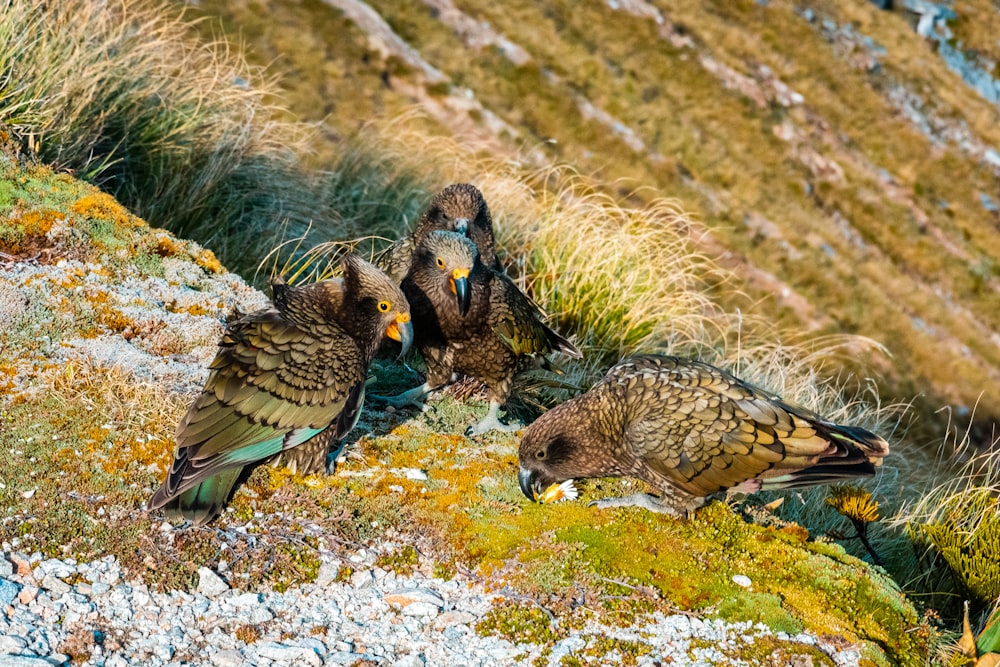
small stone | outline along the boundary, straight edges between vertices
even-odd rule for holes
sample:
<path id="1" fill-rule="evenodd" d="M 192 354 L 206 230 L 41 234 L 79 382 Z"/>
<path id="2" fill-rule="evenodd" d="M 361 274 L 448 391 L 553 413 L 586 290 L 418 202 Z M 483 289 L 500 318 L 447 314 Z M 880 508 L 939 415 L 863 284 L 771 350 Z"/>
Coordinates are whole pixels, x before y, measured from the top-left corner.
<path id="1" fill-rule="evenodd" d="M 261 624 L 274 620 L 274 615 L 270 609 L 266 606 L 261 605 L 253 608 L 250 613 L 249 622 L 252 624 Z"/>
<path id="2" fill-rule="evenodd" d="M 173 657 L 174 649 L 172 645 L 160 642 L 153 649 L 153 654 L 165 662 L 169 661 Z"/>
<path id="3" fill-rule="evenodd" d="M 225 650 L 211 653 L 211 664 L 217 667 L 241 667 L 245 664 L 245 660 L 241 652 L 237 650 Z"/>
<path id="4" fill-rule="evenodd" d="M 53 574 L 46 574 L 41 581 L 41 587 L 53 593 L 54 595 L 59 596 L 72 591 L 72 587 Z"/>
<path id="5" fill-rule="evenodd" d="M 467 612 L 453 610 L 442 613 L 438 616 L 434 623 L 434 627 L 439 630 L 458 625 L 466 625 L 472 623 L 477 618 L 474 614 Z"/>
<path id="6" fill-rule="evenodd" d="M 426 663 L 424 656 L 420 654 L 409 654 L 398 659 L 393 663 L 393 667 L 423 667 Z"/>
<path id="7" fill-rule="evenodd" d="M 14 565 L 10 561 L 3 557 L 0 557 L 0 577 L 8 577 L 14 574 Z"/>
<path id="8" fill-rule="evenodd" d="M 5 636 L 0 636 L 0 654 L 6 655 L 9 654 L 17 654 L 21 653 L 23 649 L 27 648 L 28 644 L 27 640 L 17 635 L 9 635 Z"/>
<path id="9" fill-rule="evenodd" d="M 52 664 L 43 658 L 29 656 L 15 655 L 0 655 L 0 667 L 52 667 Z"/>
<path id="10" fill-rule="evenodd" d="M 400 589 L 392 592 L 386 593 L 383 597 L 386 602 L 397 609 L 402 609 L 415 604 L 422 604 L 434 606 L 439 610 L 445 605 L 445 601 L 435 592 L 425 588 L 411 588 L 407 589 Z"/>
<path id="11" fill-rule="evenodd" d="M 75 566 L 61 560 L 53 558 L 42 561 L 37 565 L 37 569 L 42 571 L 43 575 L 50 574 L 60 578 L 65 578 L 75 574 L 77 570 Z"/>
<path id="12" fill-rule="evenodd" d="M 320 566 L 315 582 L 317 585 L 325 587 L 336 580 L 339 575 L 340 569 L 339 563 L 327 561 L 323 561 Z"/>
<path id="13" fill-rule="evenodd" d="M 752 580 L 748 576 L 740 574 L 732 575 L 732 581 L 736 584 L 744 588 L 750 588 L 752 585 Z"/>
<path id="14" fill-rule="evenodd" d="M 405 616 L 436 616 L 440 611 L 440 606 L 425 602 L 414 602 L 402 608 L 400 613 Z"/>
<path id="15" fill-rule="evenodd" d="M 260 604 L 262 597 L 259 593 L 245 593 L 229 599 L 229 603 L 235 607 L 242 608 L 252 607 Z"/>
<path id="16" fill-rule="evenodd" d="M 27 556 L 19 553 L 12 553 L 9 557 L 10 562 L 16 570 L 17 574 L 21 576 L 28 576 L 32 574 L 32 569 Z"/>
<path id="17" fill-rule="evenodd" d="M 0 578 L 0 607 L 5 607 L 11 605 L 18 595 L 22 587 L 21 584 L 5 579 Z"/>
<path id="18" fill-rule="evenodd" d="M 22 605 L 27 605 L 34 601 L 37 596 L 39 591 L 38 587 L 29 585 L 23 588 L 18 595 L 18 600 Z"/>
<path id="19" fill-rule="evenodd" d="M 293 665 L 311 665 L 317 667 L 322 665 L 323 661 L 315 651 L 305 648 L 297 646 L 290 646 L 273 642 L 262 642 L 256 646 L 258 654 L 262 657 L 279 662 L 284 662 Z"/>
<path id="20" fill-rule="evenodd" d="M 367 570 L 357 570 L 351 576 L 351 585 L 358 590 L 370 587 L 374 582 L 374 578 L 372 572 Z"/>
<path id="21" fill-rule="evenodd" d="M 224 581 L 213 571 L 203 566 L 198 569 L 199 581 L 197 588 L 197 592 L 211 598 L 217 597 L 230 589 L 229 585 Z"/>
<path id="22" fill-rule="evenodd" d="M 54 653 L 44 657 L 50 664 L 56 667 L 62 667 L 71 663 L 71 658 L 68 654 L 60 653 Z"/>

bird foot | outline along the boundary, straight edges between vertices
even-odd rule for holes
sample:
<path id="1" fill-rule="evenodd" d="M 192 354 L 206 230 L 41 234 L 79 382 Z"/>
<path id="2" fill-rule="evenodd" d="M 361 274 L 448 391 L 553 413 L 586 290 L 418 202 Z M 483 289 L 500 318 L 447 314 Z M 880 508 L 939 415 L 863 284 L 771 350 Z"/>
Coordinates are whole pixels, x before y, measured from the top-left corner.
<path id="1" fill-rule="evenodd" d="M 656 513 L 660 513 L 680 517 L 686 516 L 686 511 L 666 502 L 664 498 L 660 498 L 644 493 L 637 493 L 627 496 L 606 498 L 588 502 L 588 506 L 604 509 L 619 507 L 640 507 Z"/>
<path id="2" fill-rule="evenodd" d="M 523 428 L 523 425 L 516 421 L 509 424 L 505 424 L 500 421 L 497 412 L 499 408 L 499 403 L 491 402 L 488 414 L 479 422 L 468 427 L 465 432 L 465 436 L 478 436 L 492 430 L 496 430 L 504 432 L 514 432 Z"/>
<path id="3" fill-rule="evenodd" d="M 426 404 L 422 399 L 429 394 L 432 388 L 425 383 L 425 384 L 404 392 L 395 396 L 390 396 L 370 395 L 369 398 L 375 401 L 381 402 L 396 408 L 411 407 L 416 407 L 422 412 L 435 411 L 433 407 Z"/>

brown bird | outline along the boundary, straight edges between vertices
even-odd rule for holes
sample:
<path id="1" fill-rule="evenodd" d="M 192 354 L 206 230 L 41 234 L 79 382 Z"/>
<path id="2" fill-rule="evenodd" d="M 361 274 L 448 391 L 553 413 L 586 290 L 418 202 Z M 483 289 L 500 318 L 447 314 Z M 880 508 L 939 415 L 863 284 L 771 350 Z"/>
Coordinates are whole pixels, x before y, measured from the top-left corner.
<path id="1" fill-rule="evenodd" d="M 481 192 L 474 185 L 461 183 L 447 186 L 433 198 L 411 234 L 393 243 L 375 258 L 375 264 L 397 283 L 401 283 L 408 273 L 412 264 L 415 251 L 426 236 L 433 231 L 452 231 L 468 236 L 477 247 L 483 264 L 498 271 L 503 270 L 496 255 L 492 219 L 489 209 Z"/>
<path id="2" fill-rule="evenodd" d="M 235 488 L 257 465 L 279 454 L 304 473 L 323 468 L 330 443 L 342 439 L 355 425 L 363 403 L 367 369 L 384 335 L 401 342 L 405 351 L 413 340 L 409 308 L 402 291 L 374 266 L 351 254 L 343 258 L 344 277 L 303 285 L 289 286 L 279 280 L 272 283 L 274 306 L 251 313 L 228 326 L 203 392 L 196 398 L 177 428 L 175 457 L 165 481 L 148 502 L 149 509 L 164 507 L 202 526 L 221 512 Z"/>
<path id="3" fill-rule="evenodd" d="M 786 489 L 833 482 L 853 477 L 871 476 L 888 452 L 888 442 L 863 428 L 833 424 L 816 414 L 786 402 L 708 364 L 669 356 L 642 355 L 618 363 L 589 391 L 550 410 L 525 429 L 519 449 L 519 485 L 525 495 L 533 501 L 553 483 L 576 478 L 627 476 L 642 479 L 660 492 L 659 499 L 642 493 L 594 502 L 601 507 L 637 505 L 656 511 L 682 515 L 705 504 L 707 496 L 729 489 L 746 491 Z"/>
<path id="4" fill-rule="evenodd" d="M 509 398 L 514 377 L 530 367 L 545 364 L 544 355 L 555 350 L 577 359 L 581 354 L 574 345 L 546 325 L 538 308 L 508 277 L 483 265 L 474 243 L 459 233 L 436 230 L 428 234 L 414 251 L 412 267 L 401 286 L 411 306 L 414 320 L 414 341 L 426 363 L 426 383 L 395 397 L 383 399 L 396 406 L 411 405 L 423 406 L 421 399 L 431 391 L 451 382 L 453 373 L 463 373 L 487 384 L 490 403 L 487 417 L 467 430 L 468 435 L 478 435 L 492 429 L 515 430 L 519 425 L 506 426 L 497 419 L 498 408 Z"/>

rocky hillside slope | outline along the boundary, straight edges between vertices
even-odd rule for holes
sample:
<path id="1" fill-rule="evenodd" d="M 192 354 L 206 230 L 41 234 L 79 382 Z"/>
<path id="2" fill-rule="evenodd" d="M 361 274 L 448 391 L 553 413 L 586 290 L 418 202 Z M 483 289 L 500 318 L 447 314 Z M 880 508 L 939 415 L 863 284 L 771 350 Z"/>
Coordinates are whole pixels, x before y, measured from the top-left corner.
<path id="1" fill-rule="evenodd" d="M 636 509 L 596 510 L 586 500 L 624 490 L 630 482 L 582 483 L 582 501 L 546 506 L 525 503 L 516 482 L 516 434 L 497 434 L 473 440 L 459 434 L 486 409 L 482 401 L 441 396 L 430 414 L 365 409 L 333 476 L 293 478 L 285 470 L 258 468 L 219 521 L 207 528 L 176 528 L 142 507 L 171 462 L 175 425 L 203 382 L 226 318 L 261 306 L 266 298 L 220 265 L 211 252 L 144 223 L 96 188 L 9 155 L 0 155 L 0 548 L 0 664 L 174 664 L 212 657 L 213 664 L 445 664 L 462 659 L 468 665 L 707 664 L 922 665 L 935 632 L 885 572 L 849 555 L 837 544 L 748 506 L 752 522 L 724 503 L 714 503 L 686 522 Z M 375 367 L 376 390 L 389 391 L 414 383 L 411 374 L 388 362 Z"/>
<path id="2" fill-rule="evenodd" d="M 847 369 L 873 375 L 891 400 L 916 398 L 918 436 L 938 443 L 945 415 L 953 414 L 961 427 L 971 421 L 979 445 L 989 444 L 1000 408 L 1000 114 L 994 70 L 999 55 L 1000 11 L 984 0 L 903 0 L 888 12 L 867 1 L 720 0 L 716 2 L 619 0 L 485 2 L 481 0 L 344 0 L 236 3 L 204 0 L 186 4 L 190 14 L 209 17 L 204 34 L 217 35 L 220 19 L 225 33 L 249 43 L 252 58 L 281 74 L 291 111 L 325 129 L 315 157 L 321 167 L 338 149 L 338 141 L 369 120 L 390 117 L 417 104 L 424 115 L 410 119 L 432 133 L 448 134 L 531 164 L 569 163 L 635 203 L 670 195 L 709 227 L 702 247 L 742 278 L 716 296 L 729 307 L 753 310 L 813 336 L 846 331 L 880 341 L 892 355 Z"/>

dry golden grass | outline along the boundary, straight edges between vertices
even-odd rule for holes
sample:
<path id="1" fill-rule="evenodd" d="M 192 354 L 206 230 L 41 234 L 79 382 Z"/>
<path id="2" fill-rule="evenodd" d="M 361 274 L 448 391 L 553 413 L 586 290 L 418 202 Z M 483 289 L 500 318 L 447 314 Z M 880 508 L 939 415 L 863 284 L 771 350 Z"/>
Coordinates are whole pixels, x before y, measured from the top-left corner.
<path id="1" fill-rule="evenodd" d="M 309 152 L 305 126 L 288 121 L 283 109 L 276 105 L 277 83 L 223 41 L 203 43 L 192 34 L 192 21 L 152 0 L 116 0 L 106 3 L 71 0 L 54 5 L 40 0 L 14 0 L 0 14 L 0 69 L 6 73 L 0 85 L 0 118 L 27 147 L 45 160 L 98 184 L 151 223 L 211 243 L 228 261 L 255 246 L 252 241 L 238 239 L 237 229 L 253 236 L 274 225 L 275 207 L 297 223 L 316 213 L 317 198 L 308 176 L 297 169 L 298 156 Z"/>

